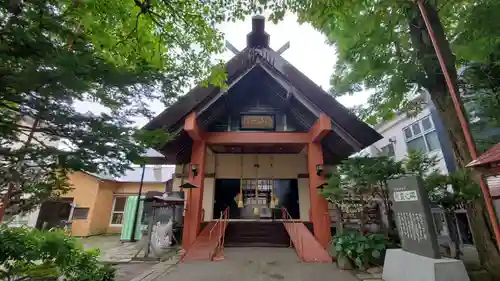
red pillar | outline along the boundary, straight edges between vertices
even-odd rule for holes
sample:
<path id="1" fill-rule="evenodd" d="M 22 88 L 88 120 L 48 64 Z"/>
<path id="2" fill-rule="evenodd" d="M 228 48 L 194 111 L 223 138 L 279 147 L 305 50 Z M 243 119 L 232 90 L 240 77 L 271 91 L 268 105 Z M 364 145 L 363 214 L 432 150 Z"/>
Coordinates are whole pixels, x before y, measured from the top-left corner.
<path id="1" fill-rule="evenodd" d="M 328 210 L 328 203 L 326 199 L 318 194 L 317 187 L 325 182 L 323 176 L 317 176 L 316 165 L 323 164 L 323 158 L 322 147 L 320 143 L 310 142 L 308 145 L 308 162 L 309 184 L 310 192 L 311 210 L 310 214 L 312 223 L 313 223 L 314 234 L 319 243 L 325 248 L 327 248 L 331 238 L 330 223 L 328 216 L 327 218 Z"/>
<path id="2" fill-rule="evenodd" d="M 205 164 L 206 154 L 206 142 L 201 140 L 197 140 L 193 142 L 191 161 L 190 165 L 198 165 L 197 176 L 194 176 L 192 169 L 189 167 L 189 182 L 194 185 L 199 187 L 187 191 L 185 195 L 187 201 L 186 204 L 186 210 L 184 218 L 184 225 L 182 242 L 182 246 L 186 251 L 192 245 L 199 233 L 201 221 L 202 206 L 204 185 Z"/>

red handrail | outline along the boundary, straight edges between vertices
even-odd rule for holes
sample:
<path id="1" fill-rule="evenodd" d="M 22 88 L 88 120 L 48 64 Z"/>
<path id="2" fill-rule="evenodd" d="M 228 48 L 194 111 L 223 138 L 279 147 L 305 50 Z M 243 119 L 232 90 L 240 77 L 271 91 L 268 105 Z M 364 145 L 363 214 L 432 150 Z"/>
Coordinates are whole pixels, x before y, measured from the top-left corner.
<path id="1" fill-rule="evenodd" d="M 295 247 L 298 254 L 302 261 L 304 259 L 303 246 L 303 237 L 300 233 L 297 225 L 289 213 L 286 208 L 282 208 L 282 214 L 284 223 L 289 225 L 290 237 L 290 247 L 292 247 L 292 243 L 295 244 Z M 296 237 L 298 241 L 295 242 L 297 243 L 293 243 L 292 238 L 292 237 Z"/>
<path id="2" fill-rule="evenodd" d="M 216 259 L 223 259 L 224 252 L 225 230 L 228 222 L 229 214 L 229 207 L 227 207 L 221 214 L 219 218 L 210 230 L 209 235 L 209 241 L 212 241 L 212 234 L 215 230 L 216 231 L 218 232 L 217 241 L 215 252 L 210 252 L 209 254 L 209 258 L 211 259 L 214 253 L 215 254 L 217 255 Z"/>

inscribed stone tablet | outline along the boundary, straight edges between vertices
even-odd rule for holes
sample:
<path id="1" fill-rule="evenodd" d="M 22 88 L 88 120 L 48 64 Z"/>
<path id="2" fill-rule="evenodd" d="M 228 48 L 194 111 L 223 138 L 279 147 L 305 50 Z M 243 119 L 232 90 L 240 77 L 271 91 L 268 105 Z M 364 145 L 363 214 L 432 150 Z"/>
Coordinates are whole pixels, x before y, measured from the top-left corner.
<path id="1" fill-rule="evenodd" d="M 389 188 L 390 198 L 393 204 L 392 208 L 396 222 L 397 229 L 400 236 L 403 250 L 416 254 L 432 258 L 440 258 L 439 250 L 438 246 L 436 233 L 430 208 L 429 200 L 424 188 L 422 180 L 416 176 L 402 178 L 389 181 Z"/>

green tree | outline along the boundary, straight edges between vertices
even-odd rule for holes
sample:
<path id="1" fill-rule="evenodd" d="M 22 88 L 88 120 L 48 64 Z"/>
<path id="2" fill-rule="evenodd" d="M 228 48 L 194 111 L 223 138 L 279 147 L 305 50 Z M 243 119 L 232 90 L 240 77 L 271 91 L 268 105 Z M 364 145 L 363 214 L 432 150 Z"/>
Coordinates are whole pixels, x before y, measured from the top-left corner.
<path id="1" fill-rule="evenodd" d="M 83 1 L 49 0 L 19 1 L 2 1 L 0 8 L 0 193 L 10 215 L 29 210 L 46 199 L 66 192 L 69 188 L 66 177 L 69 172 L 82 171 L 120 174 L 134 161 L 138 160 L 145 147 L 162 144 L 172 137 L 162 130 L 141 133 L 135 126 L 134 121 L 142 117 L 150 118 L 153 114 L 149 108 L 152 102 L 163 102 L 166 106 L 176 100 L 179 93 L 193 82 L 202 81 L 222 86 L 225 75 L 209 57 L 222 49 L 222 37 L 214 25 L 229 19 L 242 18 L 245 12 L 242 4 L 223 5 L 223 1 L 204 3 L 197 1 L 103 1 L 99 0 Z M 76 104 L 81 101 L 97 102 L 105 109 L 103 114 L 77 111 Z M 56 141 L 65 146 L 50 146 Z"/>
<path id="2" fill-rule="evenodd" d="M 375 93 L 370 98 L 366 107 L 359 108 L 359 113 L 369 122 L 376 123 L 393 118 L 396 113 L 404 112 L 413 113 L 419 110 L 421 105 L 412 98 L 417 93 L 427 93 L 435 105 L 442 119 L 452 145 L 455 161 L 460 169 L 472 160 L 441 69 L 424 21 L 415 2 L 394 0 L 384 1 L 348 1 L 338 0 L 332 1 L 288 1 L 286 5 L 280 5 L 279 1 L 271 1 L 275 18 L 279 20 L 288 9 L 297 13 L 300 21 L 310 23 L 317 29 L 326 35 L 329 42 L 335 45 L 339 56 L 334 69 L 331 92 L 336 95 L 353 94 L 367 88 L 374 89 Z M 456 66 L 465 64 L 471 61 L 486 62 L 489 55 L 498 47 L 499 23 L 496 18 L 500 9 L 500 3 L 495 0 L 468 1 L 464 0 L 443 1 L 425 0 L 423 5 L 435 34 L 436 42 L 440 46 L 446 68 L 450 74 L 452 87 L 459 92 Z M 481 261 L 488 271 L 500 280 L 500 255 L 494 241 L 489 233 L 488 224 L 483 215 L 472 216 L 472 227 Z M 476 200 L 473 207 L 479 213 L 484 211 L 484 201 Z"/>
<path id="3" fill-rule="evenodd" d="M 388 187 L 388 182 L 392 179 L 398 178 L 405 174 L 403 163 L 386 156 L 371 157 L 365 156 L 355 157 L 346 160 L 337 166 L 337 170 L 331 176 L 327 186 L 321 192 L 322 196 L 326 197 L 329 201 L 337 203 L 352 203 L 349 198 L 353 195 L 371 195 L 382 200 L 387 220 L 389 224 L 388 226 L 391 231 L 395 229 L 393 215 L 390 202 Z M 364 207 L 365 202 L 361 199 L 361 203 Z"/>
<path id="4" fill-rule="evenodd" d="M 429 174 L 438 172 L 438 168 L 436 166 L 439 161 L 436 155 L 432 156 L 427 154 L 420 151 L 410 150 L 406 158 L 403 162 L 404 162 L 404 167 L 407 174 L 416 174 L 422 178 L 424 178 Z"/>
<path id="5" fill-rule="evenodd" d="M 486 62 L 472 62 L 463 67 L 462 75 L 460 76 L 460 80 L 464 96 L 464 102 L 471 116 L 471 126 L 479 151 L 485 151 L 493 145 L 500 141 L 500 114 L 498 114 L 498 108 L 500 108 L 500 44 L 499 48 L 491 54 Z"/>
<path id="6" fill-rule="evenodd" d="M 436 171 L 428 175 L 425 179 L 425 183 L 427 192 L 431 201 L 432 202 L 438 205 L 443 209 L 448 226 L 450 236 L 454 244 L 455 249 L 454 250 L 455 255 L 454 258 L 460 258 L 461 251 L 459 247 L 460 245 L 459 236 L 457 230 L 457 223 L 455 213 L 456 210 L 460 208 L 465 208 L 469 216 L 477 215 L 472 207 L 475 200 L 481 200 L 481 193 L 479 185 L 475 181 L 469 170 L 462 169 L 447 175 L 440 174 Z"/>

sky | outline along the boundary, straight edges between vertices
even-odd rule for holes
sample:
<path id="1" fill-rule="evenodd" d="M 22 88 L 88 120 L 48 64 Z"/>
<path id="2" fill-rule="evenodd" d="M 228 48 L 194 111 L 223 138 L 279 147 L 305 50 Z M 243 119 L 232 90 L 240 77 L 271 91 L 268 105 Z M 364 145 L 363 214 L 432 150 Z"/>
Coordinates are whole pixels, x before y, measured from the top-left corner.
<path id="1" fill-rule="evenodd" d="M 270 36 L 270 47 L 276 51 L 288 41 L 290 41 L 290 48 L 283 53 L 283 57 L 317 84 L 327 91 L 330 87 L 330 79 L 337 56 L 334 47 L 325 42 L 325 36 L 317 31 L 308 24 L 299 24 L 295 15 L 287 15 L 284 20 L 276 25 L 271 22 L 266 22 L 265 30 Z M 225 35 L 225 39 L 239 50 L 242 50 L 246 45 L 246 36 L 251 30 L 251 17 L 248 17 L 243 21 L 232 23 L 224 23 L 218 27 Z M 351 96 L 345 96 L 338 98 L 339 102 L 348 107 L 365 103 L 369 95 L 368 91 Z M 77 104 L 77 110 L 86 111 L 90 110 L 94 112 L 100 111 L 99 105 L 88 102 L 81 102 Z M 165 109 L 162 104 L 158 103 L 153 103 L 151 109 L 158 114 Z M 217 57 L 227 61 L 235 55 L 228 50 Z M 144 119 L 136 119 L 137 126 L 141 126 L 148 122 Z"/>

